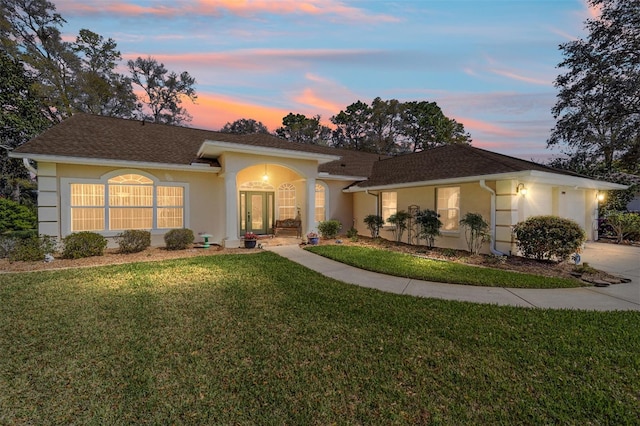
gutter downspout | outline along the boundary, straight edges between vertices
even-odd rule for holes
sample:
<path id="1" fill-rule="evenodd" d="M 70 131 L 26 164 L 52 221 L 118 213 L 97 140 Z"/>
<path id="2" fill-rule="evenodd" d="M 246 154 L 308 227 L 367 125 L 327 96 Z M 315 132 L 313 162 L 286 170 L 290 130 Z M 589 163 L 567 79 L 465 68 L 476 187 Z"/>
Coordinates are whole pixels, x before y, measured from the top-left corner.
<path id="1" fill-rule="evenodd" d="M 377 198 L 376 205 L 376 215 L 379 216 L 380 216 L 380 206 L 379 197 L 379 193 L 377 194 L 370 193 L 368 189 L 364 192 L 368 195 L 369 195 L 373 196 Z"/>
<path id="2" fill-rule="evenodd" d="M 25 157 L 23 157 L 23 163 L 26 169 L 36 177 L 37 175 L 38 174 L 36 169 L 29 163 L 29 159 Z"/>
<path id="3" fill-rule="evenodd" d="M 496 195 L 494 190 L 487 186 L 484 179 L 481 179 L 479 183 L 481 188 L 485 189 L 486 191 L 490 192 L 491 196 L 490 211 L 491 233 L 491 239 L 490 250 L 492 254 L 499 256 L 506 256 L 506 254 L 501 252 L 496 249 L 496 226 L 495 222 L 496 218 L 496 207 L 495 209 L 496 201 Z"/>

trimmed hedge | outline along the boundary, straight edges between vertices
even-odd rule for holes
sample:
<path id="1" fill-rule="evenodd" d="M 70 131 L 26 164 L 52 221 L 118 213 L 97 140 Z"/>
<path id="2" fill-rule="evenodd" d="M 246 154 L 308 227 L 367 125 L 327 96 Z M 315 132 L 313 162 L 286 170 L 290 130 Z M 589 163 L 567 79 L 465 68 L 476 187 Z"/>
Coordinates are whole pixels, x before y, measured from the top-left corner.
<path id="1" fill-rule="evenodd" d="M 183 250 L 187 248 L 193 244 L 195 238 L 192 229 L 181 228 L 183 229 L 173 229 L 169 231 L 164 235 L 164 239 L 167 250 Z"/>
<path id="2" fill-rule="evenodd" d="M 517 244 L 523 256 L 540 260 L 547 259 L 567 260 L 571 254 L 577 252 L 586 240 L 586 236 L 583 230 L 575 221 L 568 219 L 555 216 L 533 216 L 526 220 L 515 225 L 513 230 Z"/>
<path id="3" fill-rule="evenodd" d="M 120 253 L 135 253 L 143 251 L 151 245 L 151 232 L 144 230 L 127 230 L 115 237 L 118 244 Z"/>
<path id="4" fill-rule="evenodd" d="M 331 239 L 336 237 L 341 229 L 342 225 L 338 220 L 332 219 L 333 220 L 323 221 L 318 224 L 318 230 L 322 237 L 326 239 Z"/>
<path id="5" fill-rule="evenodd" d="M 107 241 L 106 238 L 99 234 L 87 231 L 70 234 L 63 239 L 63 246 L 64 246 L 62 254 L 63 258 L 74 259 L 96 256 L 102 256 L 107 245 Z"/>

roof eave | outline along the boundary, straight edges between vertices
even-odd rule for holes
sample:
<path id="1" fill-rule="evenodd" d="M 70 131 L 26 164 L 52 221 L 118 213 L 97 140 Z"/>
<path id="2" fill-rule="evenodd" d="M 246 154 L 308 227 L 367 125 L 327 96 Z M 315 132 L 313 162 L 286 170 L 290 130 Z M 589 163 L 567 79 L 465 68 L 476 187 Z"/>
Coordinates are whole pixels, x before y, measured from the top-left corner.
<path id="1" fill-rule="evenodd" d="M 287 158 L 307 160 L 314 160 L 321 164 L 327 163 L 340 160 L 340 156 L 315 153 L 310 152 L 268 147 L 210 140 L 205 140 L 199 149 L 197 155 L 201 158 L 215 158 L 227 152 L 261 155 L 273 157 Z"/>
<path id="2" fill-rule="evenodd" d="M 563 186 L 569 186 L 584 189 L 609 190 L 623 190 L 628 188 L 628 186 L 614 183 L 596 180 L 583 177 L 565 175 L 556 173 L 531 170 L 524 171 L 484 175 L 465 176 L 461 177 L 401 183 L 371 186 L 362 186 L 354 185 L 344 190 L 344 192 L 360 192 L 368 190 L 389 190 L 424 186 L 447 185 L 474 182 L 482 180 L 503 180 L 522 179 L 534 183 L 553 184 Z"/>
<path id="3" fill-rule="evenodd" d="M 64 164 L 119 167 L 172 170 L 212 173 L 219 173 L 222 167 L 203 165 L 200 163 L 184 164 L 166 163 L 146 162 L 93 158 L 77 157 L 59 156 L 10 152 L 9 156 L 13 158 L 25 158 L 39 162 L 46 162 Z"/>

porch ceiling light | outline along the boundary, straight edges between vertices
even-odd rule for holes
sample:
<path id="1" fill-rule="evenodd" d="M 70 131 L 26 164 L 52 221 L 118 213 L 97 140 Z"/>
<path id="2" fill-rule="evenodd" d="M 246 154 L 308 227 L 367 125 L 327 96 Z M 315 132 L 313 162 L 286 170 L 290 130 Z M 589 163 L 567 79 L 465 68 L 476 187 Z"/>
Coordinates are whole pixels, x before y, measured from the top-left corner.
<path id="1" fill-rule="evenodd" d="M 267 166 L 265 163 L 265 169 L 264 174 L 262 178 L 263 181 L 266 182 L 267 182 L 269 178 L 268 175 L 267 170 Z"/>
<path id="2" fill-rule="evenodd" d="M 517 186 L 517 193 L 523 196 L 525 196 L 526 195 L 528 191 L 526 187 L 525 187 L 523 183 L 519 183 Z"/>

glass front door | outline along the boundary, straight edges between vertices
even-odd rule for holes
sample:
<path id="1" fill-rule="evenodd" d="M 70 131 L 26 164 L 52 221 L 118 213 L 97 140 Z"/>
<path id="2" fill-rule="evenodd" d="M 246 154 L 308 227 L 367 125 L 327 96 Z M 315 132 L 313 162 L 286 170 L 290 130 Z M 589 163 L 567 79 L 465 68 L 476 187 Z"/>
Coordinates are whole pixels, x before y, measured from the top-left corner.
<path id="1" fill-rule="evenodd" d="M 240 210 L 241 232 L 243 234 L 247 232 L 253 232 L 257 234 L 267 234 L 271 232 L 273 226 L 274 208 L 274 193 L 270 192 L 240 191 Z"/>

